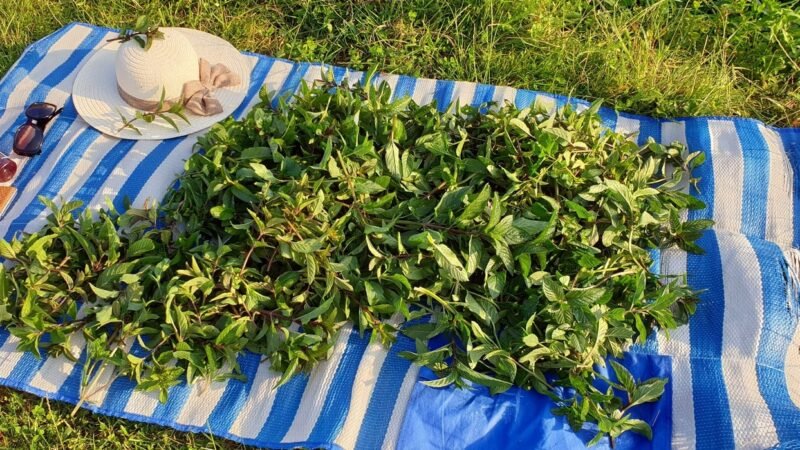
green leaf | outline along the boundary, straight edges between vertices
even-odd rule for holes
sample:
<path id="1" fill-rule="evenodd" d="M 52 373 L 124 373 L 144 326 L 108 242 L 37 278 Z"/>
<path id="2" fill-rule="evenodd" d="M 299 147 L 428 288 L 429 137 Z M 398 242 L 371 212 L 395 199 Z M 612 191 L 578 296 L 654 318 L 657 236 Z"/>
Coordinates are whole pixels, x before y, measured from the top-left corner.
<path id="1" fill-rule="evenodd" d="M 635 432 L 645 437 L 650 440 L 653 439 L 651 426 L 646 422 L 642 420 L 638 419 L 627 419 L 624 423 L 625 429 Z"/>
<path id="2" fill-rule="evenodd" d="M 128 258 L 132 258 L 140 256 L 150 252 L 155 249 L 155 244 L 153 240 L 148 238 L 142 238 L 130 244 L 128 248 L 127 253 Z"/>
<path id="3" fill-rule="evenodd" d="M 618 381 L 624 387 L 627 392 L 632 393 L 634 390 L 636 385 L 633 376 L 626 368 L 616 361 L 612 360 L 611 359 L 610 363 L 612 367 Z"/>
<path id="4" fill-rule="evenodd" d="M 319 239 L 304 239 L 306 240 L 291 242 L 291 247 L 293 251 L 303 254 L 308 254 L 316 252 L 322 248 L 323 244 Z"/>
<path id="5" fill-rule="evenodd" d="M 296 319 L 301 323 L 305 325 L 310 321 L 319 317 L 329 311 L 333 302 L 333 297 L 329 297 L 318 306 L 303 314 Z"/>
<path id="6" fill-rule="evenodd" d="M 211 216 L 215 218 L 223 221 L 232 219 L 234 215 L 234 210 L 226 206 L 219 205 L 212 207 L 209 211 Z"/>
<path id="7" fill-rule="evenodd" d="M 658 400 L 664 392 L 664 389 L 668 379 L 664 378 L 653 378 L 637 385 L 635 389 L 630 393 L 631 397 L 631 405 L 637 405 L 652 402 Z"/>
<path id="8" fill-rule="evenodd" d="M 116 298 L 119 294 L 119 291 L 102 289 L 97 287 L 90 283 L 89 285 L 91 289 L 98 298 L 104 300 Z"/>
<path id="9" fill-rule="evenodd" d="M 542 284 L 542 290 L 545 296 L 549 301 L 554 302 L 558 302 L 565 301 L 565 296 L 562 285 L 557 281 L 552 278 L 548 277 L 543 279 Z"/>
<path id="10" fill-rule="evenodd" d="M 399 179 L 402 179 L 404 175 L 400 157 L 400 151 L 393 141 L 386 144 L 384 157 L 387 169 L 392 176 Z"/>
<path id="11" fill-rule="evenodd" d="M 445 245 L 436 243 L 431 239 L 429 237 L 429 243 L 432 251 L 433 251 L 437 264 L 445 270 L 454 280 L 463 282 L 468 281 L 469 276 L 466 270 L 456 254 L 451 249 Z"/>
<path id="12" fill-rule="evenodd" d="M 491 197 L 491 189 L 488 183 L 466 207 L 458 218 L 458 222 L 467 222 L 476 218 L 482 214 L 486 208 Z"/>

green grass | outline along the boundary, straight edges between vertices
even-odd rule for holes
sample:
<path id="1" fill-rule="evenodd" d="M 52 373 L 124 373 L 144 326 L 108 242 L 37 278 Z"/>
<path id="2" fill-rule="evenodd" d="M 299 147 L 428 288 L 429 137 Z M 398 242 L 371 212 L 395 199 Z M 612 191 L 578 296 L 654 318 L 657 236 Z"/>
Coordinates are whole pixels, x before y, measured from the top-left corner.
<path id="1" fill-rule="evenodd" d="M 800 14 L 800 0 L 649 1 L 645 0 L 503 0 L 491 1 L 469 0 L 243 0 L 193 1 L 77 0 L 67 1 L 0 0 L 0 76 L 31 42 L 74 20 L 115 27 L 129 24 L 144 12 L 164 24 L 199 28 L 225 37 L 240 49 L 298 60 L 317 61 L 405 74 L 509 85 L 604 101 L 620 110 L 665 117 L 692 115 L 738 115 L 758 118 L 770 124 L 800 126 Z M 237 448 L 202 435 L 191 435 L 80 412 L 74 419 L 68 416 L 69 407 L 0 389 L 0 448 L 62 448 Z"/>

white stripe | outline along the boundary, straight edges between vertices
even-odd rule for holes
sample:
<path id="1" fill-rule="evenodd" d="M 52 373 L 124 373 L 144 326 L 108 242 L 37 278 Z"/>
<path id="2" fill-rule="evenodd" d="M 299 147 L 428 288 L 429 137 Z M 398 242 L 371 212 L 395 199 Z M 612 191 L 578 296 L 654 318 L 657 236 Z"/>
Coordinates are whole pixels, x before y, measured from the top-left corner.
<path id="1" fill-rule="evenodd" d="M 55 166 L 63 154 L 63 149 L 68 148 L 73 142 L 86 128 L 86 124 L 81 119 L 77 119 L 64 134 L 59 141 L 54 150 L 48 156 L 46 160 L 35 174 L 30 179 L 25 189 L 18 193 L 18 198 L 14 201 L 12 206 L 6 213 L 0 221 L 0 236 L 4 236 L 13 220 L 18 218 L 31 202 L 38 201 L 37 197 L 40 187 L 47 181 Z M 43 156 L 36 156 L 39 158 Z"/>
<path id="2" fill-rule="evenodd" d="M 693 384 L 690 357 L 690 340 L 689 325 L 684 325 L 670 332 L 670 339 L 665 338 L 664 333 L 659 333 L 658 342 L 660 353 L 672 356 L 672 447 L 678 449 L 694 449 L 696 445 L 693 394 Z M 676 248 L 664 249 L 661 256 L 662 274 L 681 275 L 686 274 L 687 256 L 685 252 Z"/>
<path id="3" fill-rule="evenodd" d="M 272 97 L 280 93 L 280 89 L 289 75 L 294 65 L 285 61 L 279 61 L 274 61 L 270 70 L 265 79 L 263 86 L 265 86 L 268 93 L 270 93 Z"/>
<path id="4" fill-rule="evenodd" d="M 759 384 L 756 369 L 756 359 L 763 320 L 763 308 L 761 278 L 756 254 L 744 235 L 717 232 L 721 260 L 725 262 L 722 266 L 725 299 L 722 342 L 723 348 L 721 360 L 722 371 L 728 393 L 733 432 L 737 448 L 765 448 L 779 442 L 769 409 L 757 387 Z"/>
<path id="5" fill-rule="evenodd" d="M 149 391 L 145 392 L 138 390 L 134 390 L 131 394 L 125 406 L 124 412 L 132 415 L 136 415 L 144 417 L 152 417 L 159 403 L 159 391 Z"/>
<path id="6" fill-rule="evenodd" d="M 184 165 L 185 160 L 191 156 L 193 144 L 200 135 L 204 134 L 204 130 L 190 135 L 176 146 L 169 155 L 158 167 L 143 186 L 141 190 L 135 199 L 131 199 L 131 206 L 139 208 L 152 205 L 153 201 L 160 201 L 179 175 L 183 173 Z"/>
<path id="7" fill-rule="evenodd" d="M 17 346 L 20 340 L 20 339 L 10 334 L 0 349 L 0 378 L 8 378 L 15 367 L 25 353 L 17 350 Z"/>
<path id="8" fill-rule="evenodd" d="M 209 382 L 207 379 L 197 379 L 191 386 L 189 395 L 176 421 L 179 424 L 201 427 L 207 425 L 208 419 L 211 414 L 219 402 L 230 380 Z"/>
<path id="9" fill-rule="evenodd" d="M 543 111 L 551 115 L 557 112 L 557 102 L 556 98 L 547 95 L 541 94 L 536 94 L 532 109 L 536 112 L 541 112 Z"/>
<path id="10" fill-rule="evenodd" d="M 9 96 L 5 111 L 0 116 L 0 136 L 8 131 L 15 132 L 8 129 L 24 112 L 28 98 L 32 92 L 41 82 L 45 78 L 71 56 L 75 49 L 90 33 L 91 29 L 83 26 L 74 26 L 52 45 L 47 53 L 33 69 L 14 86 L 3 86 L 13 89 Z M 73 77 L 68 77 L 68 80 L 59 80 L 58 84 L 51 89 L 47 96 L 46 101 L 62 106 L 71 91 L 71 82 Z"/>
<path id="11" fill-rule="evenodd" d="M 100 406 L 103 404 L 113 382 L 118 376 L 118 375 L 114 367 L 110 365 L 103 365 L 100 373 L 96 375 L 97 379 L 96 384 L 91 378 L 89 382 L 92 389 L 86 392 L 86 403 Z M 125 342 L 124 349 L 125 349 L 124 353 L 128 353 L 136 341 L 136 338 L 128 338 Z M 81 394 L 84 395 L 83 388 Z M 88 385 L 84 390 L 89 388 Z"/>
<path id="12" fill-rule="evenodd" d="M 310 376 L 297 410 L 292 424 L 282 441 L 287 443 L 307 441 L 318 420 L 324 405 L 334 377 L 344 354 L 352 331 L 352 325 L 347 325 L 341 329 L 331 356 L 316 366 Z"/>
<path id="13" fill-rule="evenodd" d="M 379 378 L 380 371 L 388 354 L 386 347 L 379 342 L 372 342 L 368 346 L 362 358 L 354 380 L 352 384 L 352 394 L 350 406 L 345 422 L 339 434 L 335 440 L 336 444 L 345 449 L 352 449 L 355 445 L 374 390 Z M 396 326 L 402 318 L 398 315 L 394 315 L 388 322 Z"/>
<path id="14" fill-rule="evenodd" d="M 665 145 L 669 145 L 675 142 L 678 142 L 684 145 L 687 145 L 685 130 L 685 122 L 663 122 L 661 128 L 661 143 Z M 682 182 L 682 192 L 689 193 L 690 186 L 688 176 Z M 681 221 L 688 221 L 688 210 L 682 210 L 680 213 Z"/>
<path id="15" fill-rule="evenodd" d="M 313 87 L 316 82 L 324 80 L 323 73 L 323 65 L 316 64 L 308 67 L 306 71 L 303 76 L 303 80 L 306 82 L 309 87 Z M 297 88 L 298 92 L 302 83 L 300 83 Z"/>
<path id="16" fill-rule="evenodd" d="M 661 143 L 665 145 L 669 145 L 675 142 L 678 142 L 684 145 L 687 145 L 685 130 L 685 123 L 681 121 L 679 122 L 672 122 L 666 121 L 661 124 Z"/>
<path id="17" fill-rule="evenodd" d="M 94 196 L 86 205 L 87 209 L 94 210 L 106 207 L 106 199 L 113 200 L 119 192 L 121 188 L 138 166 L 160 143 L 159 141 L 137 141 L 112 171 L 102 185 L 97 191 Z"/>
<path id="18" fill-rule="evenodd" d="M 160 403 L 159 398 L 160 394 L 159 390 L 142 391 L 135 388 L 131 393 L 123 410 L 128 414 L 137 415 L 145 417 L 152 417 L 156 409 Z M 167 367 L 173 367 L 177 364 L 174 360 L 167 363 Z"/>
<path id="19" fill-rule="evenodd" d="M 30 383 L 31 386 L 44 391 L 53 393 L 58 391 L 71 373 L 77 363 L 63 356 L 48 358 L 33 377 Z M 85 338 L 82 333 L 75 333 L 69 336 L 70 351 L 75 358 L 79 357 L 86 344 Z M 88 307 L 85 303 L 79 310 L 76 319 L 79 320 L 85 316 Z"/>
<path id="20" fill-rule="evenodd" d="M 500 86 L 496 87 L 493 95 L 492 101 L 496 103 L 495 108 L 501 108 L 505 106 L 509 103 L 513 105 L 517 93 L 517 89 L 506 86 Z"/>
<path id="21" fill-rule="evenodd" d="M 411 96 L 415 103 L 419 105 L 428 105 L 433 99 L 435 88 L 436 80 L 425 78 L 418 78 L 414 86 L 414 91 Z"/>
<path id="22" fill-rule="evenodd" d="M 389 86 L 390 92 L 394 93 L 397 83 L 399 79 L 399 75 L 393 74 L 385 73 L 380 75 L 380 82 L 384 82 Z"/>
<path id="23" fill-rule="evenodd" d="M 631 135 L 630 138 L 635 141 L 638 136 L 639 131 L 640 127 L 640 121 L 637 119 L 629 118 L 619 113 L 616 124 L 615 132 L 627 135 Z"/>
<path id="24" fill-rule="evenodd" d="M 386 450 L 392 450 L 396 448 L 400 432 L 410 398 L 417 381 L 419 371 L 419 367 L 415 364 L 411 364 L 405 376 L 398 394 L 388 427 L 387 428 L 382 448 Z"/>
<path id="25" fill-rule="evenodd" d="M 356 71 L 349 69 L 347 69 L 342 81 L 352 87 L 360 83 L 362 77 L 365 73 L 362 71 Z"/>
<path id="26" fill-rule="evenodd" d="M 708 120 L 708 126 L 712 156 L 714 177 L 714 213 L 715 229 L 736 232 L 741 231 L 742 209 L 743 173 L 743 160 L 741 146 L 734 123 L 730 121 Z"/>
<path id="27" fill-rule="evenodd" d="M 252 439 L 257 437 L 270 414 L 277 392 L 275 388 L 280 378 L 281 374 L 271 369 L 270 363 L 264 362 L 259 365 L 257 372 L 253 379 L 252 387 L 246 401 L 229 431 L 233 435 L 248 439 Z"/>
<path id="28" fill-rule="evenodd" d="M 766 239 L 774 242 L 784 248 L 791 247 L 793 240 L 793 194 L 794 190 L 792 168 L 785 151 L 782 140 L 776 131 L 759 124 L 758 127 L 769 149 L 769 184 L 767 201 L 766 230 Z"/>
<path id="29" fill-rule="evenodd" d="M 474 98 L 477 84 L 472 82 L 455 82 L 453 87 L 452 96 L 450 100 L 451 103 L 460 107 L 471 104 Z"/>
<path id="30" fill-rule="evenodd" d="M 355 445 L 369 404 L 382 366 L 387 355 L 385 347 L 380 342 L 373 342 L 367 347 L 356 374 L 352 387 L 352 399 L 346 420 L 338 437 L 336 438 L 335 443 L 345 449 L 352 449 Z"/>
<path id="31" fill-rule="evenodd" d="M 51 197 L 58 205 L 62 199 L 66 201 L 73 198 L 77 191 L 82 187 L 84 182 L 94 173 L 102 159 L 109 153 L 114 146 L 121 141 L 102 135 L 89 146 L 70 173 L 67 179 L 57 193 Z M 31 232 L 38 230 L 45 224 L 46 217 L 52 213 L 49 209 L 45 208 L 33 219 L 26 225 L 25 230 Z M 148 145 L 154 145 L 155 141 Z"/>

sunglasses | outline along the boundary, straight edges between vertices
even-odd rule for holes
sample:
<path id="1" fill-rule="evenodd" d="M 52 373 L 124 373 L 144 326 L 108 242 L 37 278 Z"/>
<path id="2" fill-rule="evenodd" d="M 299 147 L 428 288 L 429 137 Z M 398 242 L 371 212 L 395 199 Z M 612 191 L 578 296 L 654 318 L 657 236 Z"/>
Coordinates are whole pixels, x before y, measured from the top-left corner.
<path id="1" fill-rule="evenodd" d="M 30 105 L 26 108 L 25 113 L 28 121 L 18 128 L 15 134 L 13 144 L 13 150 L 16 154 L 29 157 L 37 155 L 41 152 L 43 141 L 45 128 L 50 121 L 62 112 L 63 108 L 59 108 L 50 103 L 38 102 Z"/>

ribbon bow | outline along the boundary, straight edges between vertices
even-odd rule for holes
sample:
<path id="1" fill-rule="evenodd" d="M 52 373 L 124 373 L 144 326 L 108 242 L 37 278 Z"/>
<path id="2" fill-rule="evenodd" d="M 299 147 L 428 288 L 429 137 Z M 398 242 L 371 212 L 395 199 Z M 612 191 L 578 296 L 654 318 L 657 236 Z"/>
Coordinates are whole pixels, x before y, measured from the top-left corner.
<path id="1" fill-rule="evenodd" d="M 215 89 L 231 86 L 235 86 L 240 83 L 240 79 L 238 75 L 232 72 L 223 64 L 219 63 L 212 66 L 208 62 L 200 57 L 199 64 L 199 80 L 190 81 L 185 83 L 183 87 L 182 94 L 185 104 L 185 108 L 197 115 L 205 116 L 217 114 L 223 111 L 222 104 L 213 96 Z"/>

